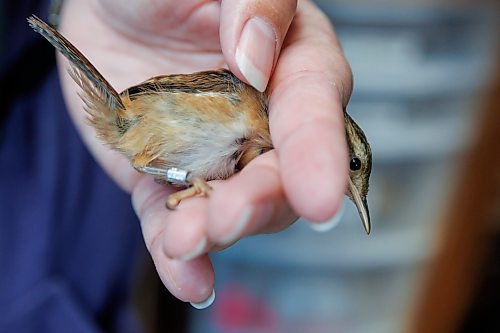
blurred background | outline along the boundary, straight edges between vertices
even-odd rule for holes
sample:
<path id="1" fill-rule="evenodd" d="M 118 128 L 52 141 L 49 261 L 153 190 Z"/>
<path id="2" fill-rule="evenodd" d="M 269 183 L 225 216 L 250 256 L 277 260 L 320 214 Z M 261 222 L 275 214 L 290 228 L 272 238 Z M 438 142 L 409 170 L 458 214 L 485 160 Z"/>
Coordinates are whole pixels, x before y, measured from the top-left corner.
<path id="1" fill-rule="evenodd" d="M 78 137 L 64 108 L 51 46 L 29 30 L 23 18 L 34 12 L 48 18 L 49 3 L 56 7 L 61 1 L 30 0 L 14 2 L 0 0 L 0 41 L 1 86 L 0 112 L 0 207 L 0 263 L 0 333 L 21 332 L 140 332 L 134 319 L 140 319 L 147 332 L 234 333 L 441 333 L 500 332 L 500 228 L 486 240 L 492 244 L 482 257 L 475 250 L 483 238 L 475 226 L 481 221 L 467 215 L 484 196 L 496 199 L 488 192 L 470 197 L 471 205 L 456 210 L 454 215 L 446 212 L 457 193 L 455 186 L 464 177 L 459 168 L 477 136 L 487 90 L 499 68 L 500 20 L 499 1 L 423 0 L 316 0 L 334 25 L 354 73 L 354 91 L 347 110 L 363 128 L 371 144 L 374 157 L 369 200 L 373 230 L 367 237 L 353 204 L 346 199 L 341 218 L 333 231 L 317 233 L 303 219 L 279 234 L 250 237 L 222 252 L 213 254 L 216 276 L 216 302 L 202 312 L 173 298 L 162 285 L 146 252 L 129 196 L 121 192 L 95 163 Z M 475 184 L 500 183 L 500 174 L 490 174 L 491 166 L 500 167 L 499 150 L 495 144 L 479 159 Z M 453 310 L 459 323 L 453 330 L 408 329 L 413 319 L 424 323 Z M 450 302 L 446 297 L 459 297 L 461 290 L 472 295 Z M 500 100 L 489 109 L 500 116 Z M 497 223 L 500 227 L 500 194 L 497 200 Z M 455 224 L 462 227 L 454 234 L 449 232 Z M 455 248 L 445 246 L 452 238 Z M 474 281 L 478 287 L 463 288 Z"/>
<path id="2" fill-rule="evenodd" d="M 462 153 L 469 147 L 485 89 L 491 81 L 500 39 L 498 3 L 486 2 L 411 0 L 317 0 L 318 4 L 332 20 L 354 73 L 354 93 L 347 109 L 364 130 L 372 146 L 374 161 L 369 198 L 373 229 L 370 236 L 366 235 L 353 204 L 346 200 L 342 220 L 332 232 L 316 233 L 303 220 L 278 235 L 257 236 L 246 239 L 226 251 L 213 255 L 217 276 L 217 299 L 210 309 L 202 311 L 191 310 L 190 331 L 198 333 L 221 332 L 288 332 L 385 333 L 403 332 L 422 288 L 427 265 L 435 255 L 443 207 L 447 205 Z M 473 332 L 494 332 L 484 327 Z"/>

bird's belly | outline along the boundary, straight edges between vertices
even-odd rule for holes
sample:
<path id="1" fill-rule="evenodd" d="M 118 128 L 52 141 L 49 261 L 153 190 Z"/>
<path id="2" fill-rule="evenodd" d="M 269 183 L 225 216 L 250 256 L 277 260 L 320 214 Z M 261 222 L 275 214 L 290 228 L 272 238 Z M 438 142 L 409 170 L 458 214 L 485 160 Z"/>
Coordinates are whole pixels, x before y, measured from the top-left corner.
<path id="1" fill-rule="evenodd" d="M 239 148 L 235 140 L 229 140 L 229 138 L 215 137 L 210 138 L 200 138 L 200 140 L 185 142 L 185 148 L 179 151 L 167 153 L 166 159 L 168 159 L 168 163 L 171 167 L 175 167 L 192 172 L 196 176 L 206 179 L 226 179 L 234 173 L 237 160 L 236 156 Z"/>
<path id="2" fill-rule="evenodd" d="M 133 159 L 135 155 L 146 152 L 149 158 L 148 165 L 159 167 L 167 169 L 173 167 L 189 171 L 194 175 L 206 179 L 226 179 L 234 173 L 236 165 L 241 154 L 242 144 L 254 130 L 241 103 L 234 103 L 230 99 L 218 97 L 211 94 L 170 94 L 155 95 L 156 101 L 148 100 L 149 112 L 139 112 L 140 120 L 124 134 L 120 143 L 120 150 Z M 145 109 L 144 98 L 135 100 L 133 107 L 138 110 Z"/>
<path id="3" fill-rule="evenodd" d="M 224 123 L 214 122 L 205 122 L 191 126 L 184 125 L 181 129 L 172 130 L 168 131 L 178 133 L 173 137 L 169 135 L 165 136 L 170 138 L 165 141 L 159 159 L 165 161 L 168 167 L 174 167 L 189 171 L 194 175 L 208 180 L 213 179 L 224 179 L 234 174 L 236 165 L 241 151 L 241 146 L 250 130 L 242 115 L 233 121 Z"/>

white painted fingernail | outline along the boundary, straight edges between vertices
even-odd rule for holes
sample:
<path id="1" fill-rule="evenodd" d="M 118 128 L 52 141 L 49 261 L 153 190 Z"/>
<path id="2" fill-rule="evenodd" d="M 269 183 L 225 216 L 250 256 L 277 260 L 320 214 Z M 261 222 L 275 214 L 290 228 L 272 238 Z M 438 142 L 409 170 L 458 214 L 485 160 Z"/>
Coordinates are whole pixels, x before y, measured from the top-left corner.
<path id="1" fill-rule="evenodd" d="M 178 260 L 183 261 L 188 261 L 197 257 L 203 253 L 207 244 L 207 242 L 206 238 L 202 238 L 195 248 L 190 252 L 178 258 Z"/>
<path id="2" fill-rule="evenodd" d="M 247 226 L 251 218 L 254 211 L 254 210 L 253 206 L 247 206 L 243 211 L 243 212 L 239 220 L 235 225 L 232 231 L 231 231 L 221 240 L 220 244 L 223 245 L 231 244 L 232 243 L 238 239 L 243 231 Z"/>
<path id="3" fill-rule="evenodd" d="M 277 40 L 273 27 L 263 19 L 258 17 L 253 17 L 247 21 L 242 31 L 235 55 L 235 59 L 238 67 L 250 85 L 262 92 L 266 89 L 271 73 L 275 56 Z"/>
<path id="4" fill-rule="evenodd" d="M 337 212 L 332 218 L 327 221 L 323 223 L 316 223 L 308 222 L 308 223 L 312 230 L 316 231 L 321 233 L 329 231 L 333 229 L 338 225 L 342 218 L 344 214 L 344 203 L 343 201 Z"/>
<path id="5" fill-rule="evenodd" d="M 213 290 L 211 294 L 205 301 L 199 303 L 195 303 L 191 302 L 190 304 L 196 309 L 200 309 L 199 310 L 207 308 L 211 305 L 212 305 L 215 299 L 215 290 Z"/>

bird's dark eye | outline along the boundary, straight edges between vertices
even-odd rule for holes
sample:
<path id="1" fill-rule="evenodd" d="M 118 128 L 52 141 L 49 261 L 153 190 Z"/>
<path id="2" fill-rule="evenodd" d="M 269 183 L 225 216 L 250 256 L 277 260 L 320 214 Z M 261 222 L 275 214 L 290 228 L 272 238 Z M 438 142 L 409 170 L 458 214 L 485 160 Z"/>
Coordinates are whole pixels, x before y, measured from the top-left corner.
<path id="1" fill-rule="evenodd" d="M 353 157 L 350 161 L 350 170 L 352 171 L 356 171 L 361 169 L 362 164 L 359 158 L 355 157 Z"/>

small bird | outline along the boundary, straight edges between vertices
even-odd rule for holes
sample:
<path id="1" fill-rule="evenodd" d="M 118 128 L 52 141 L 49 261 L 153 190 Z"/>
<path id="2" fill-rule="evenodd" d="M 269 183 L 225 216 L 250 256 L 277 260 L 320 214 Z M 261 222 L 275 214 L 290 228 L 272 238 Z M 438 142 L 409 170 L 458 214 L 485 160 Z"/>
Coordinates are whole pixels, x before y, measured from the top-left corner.
<path id="1" fill-rule="evenodd" d="M 186 74 L 156 76 L 118 93 L 79 50 L 56 30 L 33 14 L 27 19 L 31 27 L 45 38 L 70 61 L 69 74 L 82 90 L 81 97 L 90 124 L 96 131 L 98 137 L 108 146 L 126 156 L 137 171 L 154 176 L 158 182 L 185 186 L 186 188 L 168 196 L 166 203 L 166 208 L 175 209 L 182 200 L 198 195 L 208 196 L 212 189 L 207 181 L 217 179 L 226 179 L 243 168 L 256 157 L 273 148 L 268 121 L 268 97 L 240 80 L 228 70 L 224 69 Z M 366 199 L 372 160 L 370 147 L 362 130 L 344 110 L 345 127 L 350 157 L 349 183 L 346 194 L 356 205 L 366 231 L 370 233 L 370 218 Z"/>

